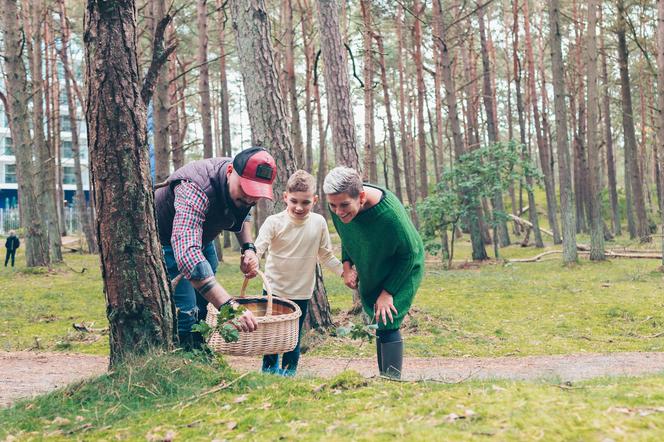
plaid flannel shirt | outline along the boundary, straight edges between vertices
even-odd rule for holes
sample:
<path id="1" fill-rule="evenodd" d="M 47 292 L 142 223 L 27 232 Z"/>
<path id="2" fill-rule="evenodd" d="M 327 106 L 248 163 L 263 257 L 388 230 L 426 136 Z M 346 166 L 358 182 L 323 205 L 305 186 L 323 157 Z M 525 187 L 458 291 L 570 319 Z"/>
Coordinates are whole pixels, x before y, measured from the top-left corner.
<path id="1" fill-rule="evenodd" d="M 192 182 L 183 181 L 174 188 L 174 201 L 175 215 L 173 221 L 171 244 L 178 269 L 186 279 L 202 280 L 214 275 L 212 268 L 204 256 L 202 250 L 203 225 L 209 205 L 209 201 L 206 195 L 198 185 Z"/>

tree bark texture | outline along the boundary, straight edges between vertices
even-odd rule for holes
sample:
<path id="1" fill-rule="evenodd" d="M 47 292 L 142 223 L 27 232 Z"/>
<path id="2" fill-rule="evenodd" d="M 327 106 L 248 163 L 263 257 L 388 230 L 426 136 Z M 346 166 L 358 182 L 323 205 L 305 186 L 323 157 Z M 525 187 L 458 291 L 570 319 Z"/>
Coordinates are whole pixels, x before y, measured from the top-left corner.
<path id="1" fill-rule="evenodd" d="M 634 208 L 636 235 L 641 241 L 647 241 L 650 237 L 648 222 L 645 205 L 643 183 L 643 175 L 639 166 L 637 145 L 636 141 L 631 93 L 631 84 L 629 74 L 629 58 L 626 37 L 626 12 L 623 0 L 618 0 L 617 30 L 618 44 L 618 55 L 620 71 L 621 87 L 623 129 L 625 142 L 625 162 L 629 164 L 629 177 L 632 201 Z"/>
<path id="2" fill-rule="evenodd" d="M 376 148 L 374 125 L 374 105 L 373 86 L 374 68 L 372 46 L 372 35 L 373 37 L 372 23 L 371 0 L 361 0 L 360 5 L 364 24 L 363 35 L 364 59 L 363 75 L 364 85 L 364 180 L 375 183 L 377 181 Z"/>
<path id="3" fill-rule="evenodd" d="M 413 53 L 416 72 L 417 96 L 417 135 L 419 151 L 419 165 L 420 185 L 419 194 L 422 199 L 426 198 L 428 194 L 427 152 L 426 149 L 425 128 L 424 109 L 425 103 L 424 96 L 426 92 L 424 82 L 424 75 L 422 55 L 422 33 L 420 21 L 424 11 L 424 4 L 417 0 L 413 0 L 413 8 L 415 17 L 413 23 Z"/>
<path id="4" fill-rule="evenodd" d="M 70 30 L 64 0 L 58 0 L 60 18 L 62 47 L 60 52 L 60 56 L 65 69 L 65 88 L 71 131 L 72 154 L 74 158 L 74 166 L 76 190 L 76 212 L 84 234 L 86 239 L 87 247 L 89 253 L 97 253 L 98 251 L 96 238 L 91 217 L 91 213 L 87 208 L 87 204 L 83 187 L 83 182 L 81 162 L 81 153 L 78 130 L 78 125 L 77 110 L 74 93 L 72 86 L 71 72 L 69 58 L 69 50 Z"/>
<path id="5" fill-rule="evenodd" d="M 86 9 L 84 38 L 87 64 L 86 86 L 88 99 L 86 112 L 94 199 L 97 215 L 97 232 L 110 332 L 111 366 L 121 363 L 131 355 L 144 353 L 153 348 L 168 350 L 172 347 L 174 332 L 174 307 L 171 302 L 170 287 L 157 234 L 154 212 L 154 200 L 150 172 L 146 126 L 147 112 L 141 94 L 136 46 L 136 6 L 133 0 L 119 0 L 111 3 L 89 0 Z"/>
<path id="6" fill-rule="evenodd" d="M 155 90 L 154 99 L 152 103 L 153 107 L 154 137 L 155 183 L 160 183 L 166 180 L 170 173 L 170 152 L 171 152 L 169 140 L 169 116 L 170 100 L 168 88 L 169 84 L 168 72 L 170 60 L 169 60 L 159 69 Z M 152 2 L 154 29 L 155 31 L 159 23 L 166 14 L 166 0 L 155 0 Z"/>
<path id="7" fill-rule="evenodd" d="M 201 123 L 203 134 L 203 144 L 204 158 L 211 158 L 213 155 L 212 126 L 211 121 L 212 116 L 209 80 L 209 67 L 207 61 L 208 35 L 207 12 L 207 0 L 197 0 L 197 18 L 198 38 L 197 61 L 199 66 L 198 89 L 200 100 Z"/>
<path id="8" fill-rule="evenodd" d="M 598 55 L 596 37 L 596 31 L 598 0 L 588 0 L 588 25 L 586 50 L 587 86 L 587 98 L 588 102 L 587 109 L 588 163 L 588 176 L 591 188 L 589 196 L 591 245 L 590 260 L 605 260 L 604 241 L 604 226 L 602 218 L 600 193 L 601 189 L 599 176 L 600 168 L 599 119 L 598 115 L 597 68 Z"/>
<path id="9" fill-rule="evenodd" d="M 236 40 L 247 104 L 252 136 L 252 145 L 263 146 L 274 156 L 277 167 L 277 178 L 274 185 L 275 207 L 281 207 L 281 203 L 276 204 L 283 192 L 288 178 L 295 170 L 296 165 L 285 106 L 277 72 L 274 62 L 274 54 L 271 43 L 271 35 L 269 19 L 264 0 L 240 0 L 231 2 L 231 13 Z"/>
<path id="10" fill-rule="evenodd" d="M 296 169 L 305 167 L 305 153 L 301 127 L 299 109 L 297 96 L 298 96 L 296 77 L 295 73 L 294 50 L 295 52 L 294 39 L 293 10 L 291 0 L 283 0 L 282 4 L 284 21 L 283 25 L 284 65 L 286 90 L 287 94 L 283 97 L 287 100 L 290 111 L 290 132 L 293 148 Z"/>
<path id="11" fill-rule="evenodd" d="M 660 189 L 664 189 L 664 179 L 662 172 L 664 172 L 664 0 L 658 0 L 657 3 L 658 16 L 657 21 L 657 63 L 658 75 L 657 86 L 659 125 L 657 129 L 657 149 L 659 154 L 660 176 Z M 661 228 L 660 233 L 664 233 L 664 210 L 660 212 L 661 220 Z M 662 266 L 664 266 L 664 236 L 662 236 Z M 664 195 L 660 195 L 660 201 L 664 201 Z"/>
<path id="12" fill-rule="evenodd" d="M 350 88 L 344 46 L 339 28 L 338 3 L 334 0 L 317 0 L 318 20 L 320 31 L 321 48 L 324 65 L 324 74 L 328 105 L 329 122 L 332 128 L 332 139 L 334 147 L 336 164 L 353 168 L 362 173 L 356 145 L 356 137 L 350 92 Z"/>
<path id="13" fill-rule="evenodd" d="M 544 176 L 544 180 L 547 203 L 547 216 L 553 235 L 554 244 L 560 244 L 562 241 L 557 216 L 558 208 L 554 176 L 554 172 L 552 166 L 552 153 L 547 142 L 544 128 L 546 113 L 544 110 L 540 123 L 540 116 L 537 98 L 538 98 L 535 73 L 535 61 L 533 51 L 532 39 L 530 29 L 530 18 L 528 6 L 528 1 L 524 1 L 523 4 L 525 43 L 526 49 L 526 56 L 528 76 L 527 80 L 531 106 L 535 128 L 535 133 L 542 172 Z M 542 89 L 543 100 L 546 95 L 546 89 Z"/>
<path id="14" fill-rule="evenodd" d="M 549 9 L 550 43 L 553 79 L 557 145 L 561 208 L 563 232 L 563 260 L 565 264 L 575 263 L 578 258 L 576 246 L 576 230 L 574 208 L 574 198 L 572 190 L 569 145 L 566 114 L 565 97 L 564 68 L 561 43 L 560 12 L 559 0 L 548 0 Z"/>
<path id="15" fill-rule="evenodd" d="M 35 166 L 33 162 L 32 140 L 30 132 L 30 112 L 28 106 L 30 98 L 26 67 L 23 61 L 23 30 L 19 16 L 17 0 L 2 0 L 0 9 L 2 18 L 2 28 L 4 40 L 4 73 L 8 105 L 9 123 L 12 135 L 16 160 L 17 180 L 19 187 L 19 205 L 22 224 L 25 228 L 26 257 L 27 267 L 44 266 L 49 265 L 49 246 L 46 231 L 42 219 L 37 191 Z"/>

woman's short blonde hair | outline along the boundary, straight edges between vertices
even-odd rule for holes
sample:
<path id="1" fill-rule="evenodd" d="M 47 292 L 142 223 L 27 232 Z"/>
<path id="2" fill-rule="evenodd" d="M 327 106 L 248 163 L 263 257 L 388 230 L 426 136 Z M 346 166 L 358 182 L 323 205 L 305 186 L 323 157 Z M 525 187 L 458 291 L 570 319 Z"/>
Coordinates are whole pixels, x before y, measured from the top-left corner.
<path id="1" fill-rule="evenodd" d="M 325 178 L 323 186 L 323 191 L 327 194 L 334 194 L 347 193 L 352 198 L 357 198 L 363 190 L 363 185 L 361 177 L 355 169 L 343 166 L 339 166 L 330 171 Z"/>

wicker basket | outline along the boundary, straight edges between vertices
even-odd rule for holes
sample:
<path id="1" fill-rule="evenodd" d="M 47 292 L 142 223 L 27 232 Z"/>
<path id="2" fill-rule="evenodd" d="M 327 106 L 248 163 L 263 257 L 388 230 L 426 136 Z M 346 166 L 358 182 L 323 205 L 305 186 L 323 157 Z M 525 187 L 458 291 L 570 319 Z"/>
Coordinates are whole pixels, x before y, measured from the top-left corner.
<path id="1" fill-rule="evenodd" d="M 301 315 L 301 310 L 294 302 L 283 298 L 273 297 L 269 283 L 261 271 L 257 272 L 263 280 L 264 286 L 267 292 L 267 296 L 244 297 L 249 279 L 245 279 L 241 290 L 240 297 L 236 299 L 241 305 L 252 311 L 258 323 L 258 328 L 253 332 L 240 332 L 238 342 L 225 342 L 218 332 L 213 333 L 208 342 L 208 346 L 213 350 L 220 353 L 241 356 L 249 356 L 285 353 L 293 350 L 297 344 L 299 331 L 298 319 Z M 212 304 L 208 304 L 208 310 L 206 321 L 212 328 L 216 328 L 218 311 Z"/>

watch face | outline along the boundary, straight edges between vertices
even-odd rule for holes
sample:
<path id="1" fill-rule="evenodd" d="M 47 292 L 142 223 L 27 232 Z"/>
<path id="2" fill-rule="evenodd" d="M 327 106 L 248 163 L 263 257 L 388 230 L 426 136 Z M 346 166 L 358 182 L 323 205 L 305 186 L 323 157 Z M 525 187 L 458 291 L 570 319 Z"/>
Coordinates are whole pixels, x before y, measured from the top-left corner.
<path id="1" fill-rule="evenodd" d="M 271 180 L 272 179 L 273 171 L 272 167 L 266 164 L 261 164 L 257 166 L 256 173 L 256 177 L 259 178 L 267 180 Z"/>

